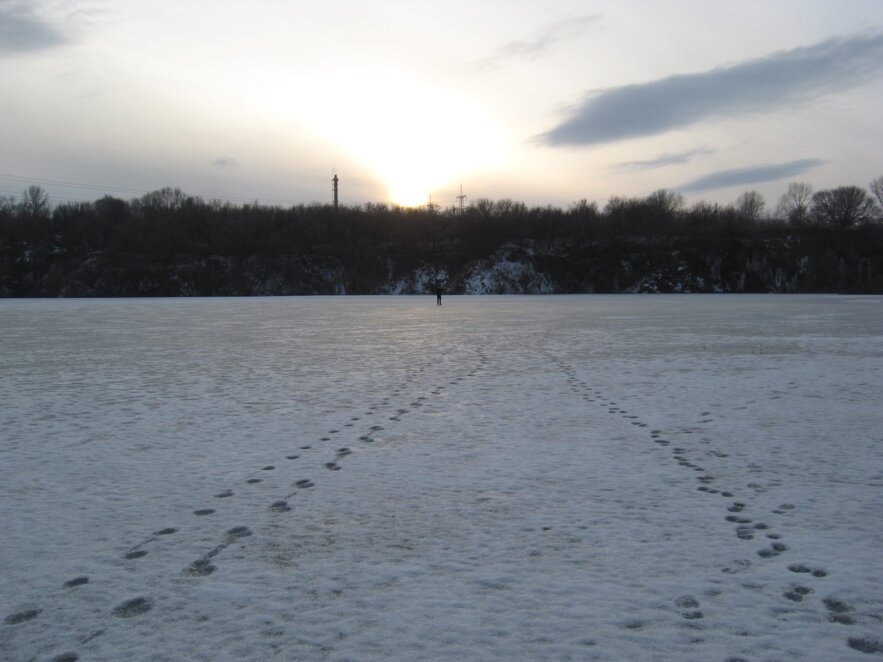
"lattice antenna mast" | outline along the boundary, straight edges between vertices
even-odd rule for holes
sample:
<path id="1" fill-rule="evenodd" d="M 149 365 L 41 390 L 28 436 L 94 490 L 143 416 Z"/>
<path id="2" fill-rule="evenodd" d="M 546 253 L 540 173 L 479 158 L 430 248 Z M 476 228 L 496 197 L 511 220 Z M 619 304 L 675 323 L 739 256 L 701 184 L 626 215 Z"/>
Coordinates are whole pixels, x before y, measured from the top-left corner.
<path id="1" fill-rule="evenodd" d="M 437 204 L 433 202 L 431 193 L 430 195 L 429 193 L 429 200 L 427 205 L 427 209 L 430 214 L 434 213 L 438 205 Z"/>

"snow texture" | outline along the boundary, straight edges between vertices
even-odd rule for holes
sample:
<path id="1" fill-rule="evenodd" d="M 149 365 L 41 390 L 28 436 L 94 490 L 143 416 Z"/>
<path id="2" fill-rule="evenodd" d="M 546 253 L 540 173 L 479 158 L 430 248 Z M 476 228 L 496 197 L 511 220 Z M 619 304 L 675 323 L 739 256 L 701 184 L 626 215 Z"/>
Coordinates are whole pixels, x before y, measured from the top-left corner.
<path id="1" fill-rule="evenodd" d="M 883 653 L 883 421 L 879 401 L 883 379 L 883 301 L 880 297 L 663 295 L 657 296 L 447 297 L 440 308 L 433 297 L 0 301 L 0 660 L 785 660 L 865 660 Z"/>

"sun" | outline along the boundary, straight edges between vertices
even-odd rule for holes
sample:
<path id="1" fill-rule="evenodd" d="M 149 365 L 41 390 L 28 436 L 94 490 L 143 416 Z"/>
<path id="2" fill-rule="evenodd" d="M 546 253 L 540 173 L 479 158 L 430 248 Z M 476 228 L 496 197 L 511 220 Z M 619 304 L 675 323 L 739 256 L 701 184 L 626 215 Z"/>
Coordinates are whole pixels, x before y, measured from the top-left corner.
<path id="1" fill-rule="evenodd" d="M 393 177 L 395 184 L 389 186 L 387 193 L 390 201 L 397 205 L 405 207 L 415 207 L 427 204 L 432 195 L 432 190 L 437 190 L 437 187 L 426 183 L 426 181 L 400 176 L 402 177 Z"/>
<path id="2" fill-rule="evenodd" d="M 333 76 L 334 87 L 323 84 L 322 103 L 315 105 L 308 121 L 315 131 L 336 144 L 368 167 L 387 186 L 390 202 L 405 206 L 425 205 L 430 195 L 438 197 L 442 186 L 455 187 L 464 176 L 495 164 L 503 158 L 505 143 L 502 128 L 478 105 L 448 91 L 394 75 Z"/>

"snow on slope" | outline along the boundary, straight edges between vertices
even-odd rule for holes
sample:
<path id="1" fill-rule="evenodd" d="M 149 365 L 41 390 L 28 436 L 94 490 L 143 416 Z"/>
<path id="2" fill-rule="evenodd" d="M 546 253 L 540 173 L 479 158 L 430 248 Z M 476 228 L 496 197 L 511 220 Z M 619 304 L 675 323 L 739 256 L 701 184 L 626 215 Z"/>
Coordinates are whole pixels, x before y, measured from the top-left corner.
<path id="1" fill-rule="evenodd" d="M 881 413 L 882 299 L 837 297 L 598 296 L 594 297 L 447 297 L 440 309 L 430 297 L 21 301 L 0 301 L 0 461 L 0 658 L 13 660 L 456 659 L 738 660 L 816 659 L 860 660 L 883 650 Z"/>
<path id="2" fill-rule="evenodd" d="M 468 295 L 497 293 L 502 294 L 550 294 L 555 290 L 545 273 L 537 272 L 531 260 L 531 254 L 521 255 L 515 249 L 505 249 L 498 252 L 491 261 L 479 261 L 472 266 L 464 279 L 464 293 Z"/>

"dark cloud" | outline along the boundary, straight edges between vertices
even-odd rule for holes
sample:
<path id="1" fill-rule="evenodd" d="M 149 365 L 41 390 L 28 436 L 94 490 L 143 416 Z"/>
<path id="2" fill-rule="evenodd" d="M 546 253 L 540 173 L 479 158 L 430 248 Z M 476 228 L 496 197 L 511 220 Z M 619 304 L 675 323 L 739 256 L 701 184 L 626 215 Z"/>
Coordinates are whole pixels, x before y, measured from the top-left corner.
<path id="1" fill-rule="evenodd" d="M 784 163 L 721 171 L 713 173 L 697 178 L 678 188 L 678 190 L 685 192 L 700 192 L 714 189 L 754 184 L 778 180 L 799 175 L 824 163 L 823 160 L 810 158 Z"/>
<path id="2" fill-rule="evenodd" d="M 577 35 L 587 26 L 596 22 L 600 19 L 600 15 L 588 15 L 565 19 L 549 25 L 539 30 L 529 39 L 513 41 L 499 48 L 494 54 L 487 58 L 472 63 L 477 68 L 492 68 L 500 66 L 511 60 L 528 60 L 533 59 L 563 40 Z"/>
<path id="3" fill-rule="evenodd" d="M 68 40 L 49 23 L 35 14 L 32 8 L 26 2 L 0 2 L 0 54 L 12 54 L 43 50 L 55 47 L 63 44 Z"/>
<path id="4" fill-rule="evenodd" d="M 238 166 L 238 162 L 235 158 L 229 157 L 223 157 L 216 159 L 212 164 L 217 167 L 224 168 L 234 167 Z"/>
<path id="5" fill-rule="evenodd" d="M 661 168 L 671 165 L 680 165 L 689 162 L 693 157 L 712 154 L 715 150 L 707 148 L 699 148 L 691 150 L 672 154 L 666 153 L 652 159 L 646 160 L 637 160 L 615 164 L 614 168 L 621 171 L 627 171 L 631 172 Z"/>
<path id="6" fill-rule="evenodd" d="M 696 74 L 678 75 L 646 83 L 606 89 L 591 94 L 565 121 L 539 137 L 540 142 L 550 145 L 589 145 L 657 134 L 710 119 L 772 111 L 857 85 L 879 74 L 883 55 L 883 34 L 864 34 L 830 40 L 809 46 L 771 54 L 765 57 Z"/>

